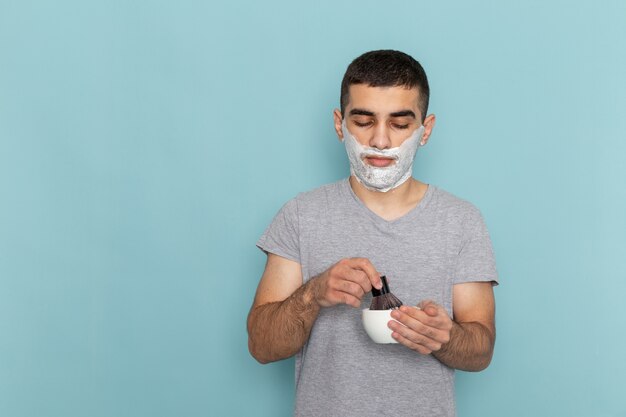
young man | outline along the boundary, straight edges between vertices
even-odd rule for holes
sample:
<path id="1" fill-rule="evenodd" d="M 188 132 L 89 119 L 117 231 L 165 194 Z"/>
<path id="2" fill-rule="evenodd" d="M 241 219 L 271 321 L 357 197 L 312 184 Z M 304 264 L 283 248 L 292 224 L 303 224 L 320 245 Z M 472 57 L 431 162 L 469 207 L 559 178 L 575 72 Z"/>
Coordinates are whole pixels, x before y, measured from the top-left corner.
<path id="1" fill-rule="evenodd" d="M 385 50 L 368 52 L 354 60 L 347 69 L 341 88 L 341 110 L 334 109 L 334 125 L 340 141 L 344 141 L 351 167 L 350 178 L 301 194 L 284 205 L 257 244 L 269 257 L 248 319 L 249 351 L 262 364 L 296 355 L 296 416 L 454 416 L 454 369 L 480 371 L 490 364 L 495 340 L 495 306 L 492 286 L 498 282 L 489 236 L 479 211 L 474 206 L 434 186 L 411 178 L 413 160 L 418 147 L 427 144 L 435 124 L 435 115 L 427 115 L 429 85 L 421 64 L 402 52 Z M 388 325 L 397 344 L 376 344 L 368 338 L 361 323 L 361 308 L 368 308 L 373 287 L 380 289 L 383 272 L 388 278 L 392 292 L 407 304 L 394 312 Z"/>

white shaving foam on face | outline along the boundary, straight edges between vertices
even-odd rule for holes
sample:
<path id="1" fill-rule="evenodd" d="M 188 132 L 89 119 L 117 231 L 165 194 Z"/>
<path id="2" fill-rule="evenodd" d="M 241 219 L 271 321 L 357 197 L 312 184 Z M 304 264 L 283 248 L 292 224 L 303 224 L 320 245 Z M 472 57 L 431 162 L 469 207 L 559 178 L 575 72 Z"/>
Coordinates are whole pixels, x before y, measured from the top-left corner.
<path id="1" fill-rule="evenodd" d="M 397 187 L 402 184 L 411 177 L 413 163 L 418 147 L 422 145 L 421 141 L 424 131 L 424 126 L 421 126 L 414 131 L 412 135 L 408 138 L 398 147 L 387 149 L 378 149 L 361 145 L 352 134 L 348 131 L 344 120 L 342 123 L 342 128 L 346 150 L 350 161 L 351 173 L 362 184 L 371 191 L 386 192 Z M 365 158 L 370 156 L 375 157 L 393 158 L 396 161 L 387 167 L 375 167 L 365 162 Z"/>

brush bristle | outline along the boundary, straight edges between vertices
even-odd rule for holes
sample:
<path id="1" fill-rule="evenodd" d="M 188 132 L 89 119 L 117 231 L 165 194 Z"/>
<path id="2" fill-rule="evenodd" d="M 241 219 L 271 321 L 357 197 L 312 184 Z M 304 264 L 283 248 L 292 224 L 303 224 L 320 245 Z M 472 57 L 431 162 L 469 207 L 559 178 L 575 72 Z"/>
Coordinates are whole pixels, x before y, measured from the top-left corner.
<path id="1" fill-rule="evenodd" d="M 373 297 L 370 306 L 370 310 L 385 310 L 396 309 L 403 305 L 402 301 L 395 296 L 391 293 L 388 293 Z"/>

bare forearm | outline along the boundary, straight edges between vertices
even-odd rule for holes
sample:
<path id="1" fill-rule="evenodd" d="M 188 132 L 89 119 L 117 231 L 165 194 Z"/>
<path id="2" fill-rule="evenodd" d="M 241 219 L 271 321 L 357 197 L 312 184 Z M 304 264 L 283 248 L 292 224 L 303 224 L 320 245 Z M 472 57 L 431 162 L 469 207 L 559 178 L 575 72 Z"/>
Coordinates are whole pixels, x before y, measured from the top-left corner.
<path id="1" fill-rule="evenodd" d="M 315 300 L 309 281 L 283 301 L 264 304 L 253 308 L 250 313 L 248 319 L 249 350 L 253 357 L 263 364 L 287 358 L 298 352 L 309 338 L 310 331 L 318 315 L 320 307 Z"/>
<path id="2" fill-rule="evenodd" d="M 495 330 L 491 330 L 481 323 L 476 322 L 458 323 L 454 322 L 450 335 L 450 341 L 442 346 L 440 350 L 432 353 L 440 362 L 452 368 L 467 371 L 480 371 L 486 368 L 490 363 L 493 352 L 495 340 Z"/>

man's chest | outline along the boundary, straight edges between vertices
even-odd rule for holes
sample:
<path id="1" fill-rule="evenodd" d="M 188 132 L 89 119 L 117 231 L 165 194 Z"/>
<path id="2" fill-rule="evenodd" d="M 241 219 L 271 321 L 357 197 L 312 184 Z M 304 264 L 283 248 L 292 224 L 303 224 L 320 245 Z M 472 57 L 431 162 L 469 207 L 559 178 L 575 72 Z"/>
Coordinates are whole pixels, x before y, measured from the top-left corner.
<path id="1" fill-rule="evenodd" d="M 363 219 L 334 218 L 330 216 L 320 219 L 314 227 L 302 234 L 303 266 L 305 279 L 318 275 L 343 258 L 360 257 L 369 259 L 377 270 L 388 277 L 392 291 L 406 303 L 413 304 L 425 298 L 433 299 L 445 304 L 449 295 L 456 258 L 459 250 L 459 238 L 441 222 L 419 219 L 418 221 L 393 224 L 379 224 Z"/>

